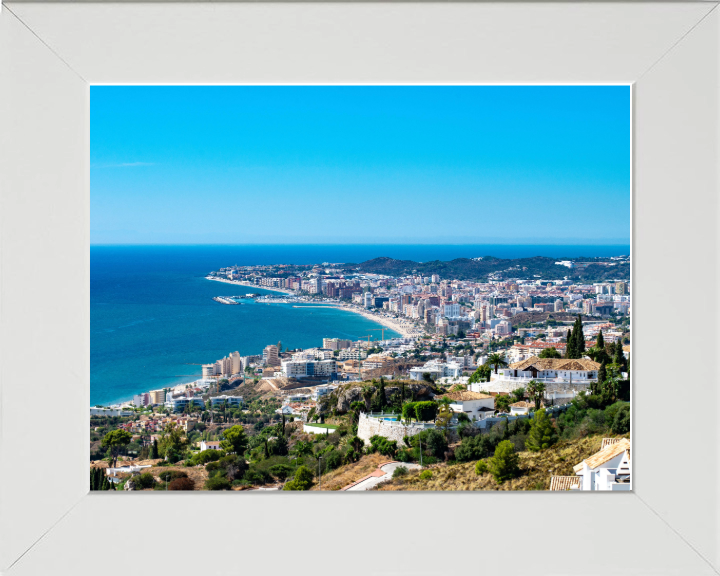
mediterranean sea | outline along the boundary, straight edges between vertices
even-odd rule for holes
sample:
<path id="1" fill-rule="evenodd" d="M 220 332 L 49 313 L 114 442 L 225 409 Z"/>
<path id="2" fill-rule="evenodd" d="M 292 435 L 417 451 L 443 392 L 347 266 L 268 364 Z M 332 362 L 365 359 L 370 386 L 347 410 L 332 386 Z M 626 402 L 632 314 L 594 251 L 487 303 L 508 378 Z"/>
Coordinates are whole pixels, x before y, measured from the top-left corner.
<path id="1" fill-rule="evenodd" d="M 125 246 L 93 245 L 91 252 L 91 405 L 103 405 L 128 399 L 137 393 L 195 380 L 201 376 L 201 364 L 212 362 L 236 350 L 242 355 L 259 354 L 266 345 L 281 342 L 283 347 L 300 348 L 320 346 L 324 337 L 358 339 L 371 335 L 378 338 L 380 325 L 353 313 L 331 308 L 305 308 L 282 304 L 259 304 L 251 301 L 239 306 L 222 305 L 212 300 L 213 296 L 269 292 L 260 289 L 209 281 L 204 276 L 224 266 L 283 263 L 306 264 L 325 262 L 359 262 L 381 256 L 419 261 L 446 260 L 461 257 L 494 256 L 504 258 L 538 256 L 561 257 L 629 255 L 629 246 L 453 245 L 270 245 Z M 397 337 L 397 333 L 386 329 L 385 337 Z"/>

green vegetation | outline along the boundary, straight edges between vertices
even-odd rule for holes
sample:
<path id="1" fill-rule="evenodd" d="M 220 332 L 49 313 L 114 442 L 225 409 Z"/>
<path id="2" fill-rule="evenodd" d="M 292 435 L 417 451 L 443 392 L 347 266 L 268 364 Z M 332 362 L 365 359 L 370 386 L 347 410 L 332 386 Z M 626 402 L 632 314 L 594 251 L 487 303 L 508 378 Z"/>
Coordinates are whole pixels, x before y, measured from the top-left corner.
<path id="1" fill-rule="evenodd" d="M 534 380 L 530 381 L 525 389 L 525 394 L 534 402 L 536 411 L 539 410 L 546 387 L 544 383 Z"/>
<path id="2" fill-rule="evenodd" d="M 299 466 L 292 481 L 287 482 L 282 490 L 297 491 L 305 491 L 311 488 L 313 481 L 313 473 L 307 466 Z"/>
<path id="3" fill-rule="evenodd" d="M 558 438 L 557 432 L 550 418 L 545 411 L 538 409 L 534 415 L 529 433 L 524 446 L 530 451 L 538 451 L 546 449 L 553 445 L 557 442 Z"/>
<path id="4" fill-rule="evenodd" d="M 414 273 L 425 276 L 436 274 L 446 278 L 454 278 L 460 280 L 486 279 L 491 272 L 501 278 L 517 276 L 517 267 L 530 277 L 536 275 L 548 280 L 568 278 L 589 283 L 604 281 L 610 279 L 629 279 L 630 269 L 629 262 L 619 262 L 613 267 L 592 264 L 583 270 L 574 269 L 570 270 L 563 266 L 557 266 L 555 258 L 537 257 L 513 259 L 502 259 L 491 256 L 484 256 L 480 260 L 460 258 L 449 261 L 439 261 L 417 262 L 406 260 L 397 260 L 385 257 L 376 258 L 359 264 L 353 263 L 345 264 L 341 267 L 353 272 L 357 269 L 366 272 L 398 276 Z M 587 262 L 607 262 L 608 258 L 595 258 L 579 257 L 566 259 Z"/>
<path id="5" fill-rule="evenodd" d="M 118 429 L 110 432 L 105 435 L 102 441 L 102 446 L 108 449 L 107 457 L 109 457 L 110 467 L 115 467 L 121 449 L 128 445 L 132 439 L 132 435 L 127 431 L 122 429 Z"/>
<path id="6" fill-rule="evenodd" d="M 505 439 L 496 446 L 494 455 L 489 464 L 488 469 L 498 483 L 502 483 L 507 480 L 517 477 L 520 473 L 519 462 L 519 458 L 515 450 L 513 443 Z"/>
<path id="7" fill-rule="evenodd" d="M 578 315 L 571 331 L 567 339 L 566 354 L 566 358 L 571 359 L 579 359 L 583 357 L 585 350 L 585 339 L 582 326 L 582 320 L 581 315 Z"/>
<path id="8" fill-rule="evenodd" d="M 561 358 L 561 354 L 553 347 L 542 350 L 538 357 L 541 358 L 557 359 Z"/>
<path id="9" fill-rule="evenodd" d="M 507 367 L 508 363 L 504 355 L 497 353 L 489 354 L 486 364 L 494 369 L 495 374 L 497 374 L 500 367 Z"/>
<path id="10" fill-rule="evenodd" d="M 94 491 L 99 490 L 115 490 L 115 487 L 113 483 L 109 481 L 104 469 L 98 468 L 90 468 L 90 490 Z"/>
<path id="11" fill-rule="evenodd" d="M 407 467 L 403 466 L 398 466 L 393 472 L 392 477 L 395 478 L 405 476 L 407 475 L 409 471 Z"/>

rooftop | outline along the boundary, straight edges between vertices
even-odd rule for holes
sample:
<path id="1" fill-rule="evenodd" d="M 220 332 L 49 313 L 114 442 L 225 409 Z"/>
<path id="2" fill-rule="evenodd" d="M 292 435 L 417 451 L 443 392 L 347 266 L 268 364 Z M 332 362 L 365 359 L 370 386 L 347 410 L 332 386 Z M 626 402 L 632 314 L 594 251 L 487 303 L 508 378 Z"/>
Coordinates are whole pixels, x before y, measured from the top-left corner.
<path id="1" fill-rule="evenodd" d="M 583 470 L 583 463 L 586 463 L 590 469 L 595 469 L 618 455 L 630 450 L 630 440 L 623 438 L 617 442 L 612 444 L 608 444 L 597 453 L 572 468 L 577 474 Z"/>
<path id="2" fill-rule="evenodd" d="M 485 394 L 468 391 L 457 391 L 444 394 L 441 397 L 456 401 L 465 401 L 476 400 L 489 399 L 493 398 L 493 396 Z"/>
<path id="3" fill-rule="evenodd" d="M 600 364 L 591 360 L 579 359 L 542 359 L 534 356 L 522 361 L 510 364 L 508 368 L 526 371 L 529 367 L 534 367 L 538 370 L 580 370 L 595 371 L 599 369 Z"/>
<path id="4" fill-rule="evenodd" d="M 580 489 L 580 478 L 577 476 L 552 476 L 551 478 L 549 491 L 565 491 L 573 489 Z"/>

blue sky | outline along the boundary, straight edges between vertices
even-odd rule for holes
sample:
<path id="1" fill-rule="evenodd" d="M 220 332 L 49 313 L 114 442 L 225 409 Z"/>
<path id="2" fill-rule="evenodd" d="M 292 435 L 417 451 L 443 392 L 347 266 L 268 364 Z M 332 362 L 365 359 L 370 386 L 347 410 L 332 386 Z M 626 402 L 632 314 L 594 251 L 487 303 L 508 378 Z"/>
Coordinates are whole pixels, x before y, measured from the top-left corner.
<path id="1" fill-rule="evenodd" d="M 537 243 L 541 244 L 630 243 L 630 88 L 626 86 L 578 87 L 382 87 L 171 87 L 96 86 L 91 88 L 91 242 L 97 244 L 394 243 Z"/>

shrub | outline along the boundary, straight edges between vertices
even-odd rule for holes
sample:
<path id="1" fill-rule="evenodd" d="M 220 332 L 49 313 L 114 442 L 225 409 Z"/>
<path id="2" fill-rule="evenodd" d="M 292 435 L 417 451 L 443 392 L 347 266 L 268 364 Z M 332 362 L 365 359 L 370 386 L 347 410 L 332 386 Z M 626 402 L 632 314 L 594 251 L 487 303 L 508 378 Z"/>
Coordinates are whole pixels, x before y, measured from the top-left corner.
<path id="1" fill-rule="evenodd" d="M 428 480 L 432 479 L 432 472 L 429 470 L 425 470 L 420 473 L 419 478 L 422 480 Z"/>
<path id="2" fill-rule="evenodd" d="M 484 460 L 478 460 L 475 466 L 475 471 L 477 475 L 481 475 L 487 473 L 488 471 L 488 466 L 486 461 Z"/>
<path id="3" fill-rule="evenodd" d="M 614 434 L 626 434 L 630 432 L 630 406 L 626 403 L 618 410 L 612 423 L 611 429 Z"/>
<path id="4" fill-rule="evenodd" d="M 393 457 L 397 451 L 397 441 L 392 441 L 378 435 L 370 437 L 371 446 L 368 449 L 369 452 L 377 452 L 386 456 Z"/>
<path id="5" fill-rule="evenodd" d="M 217 477 L 226 477 L 226 469 L 222 467 L 215 467 L 217 468 L 213 468 L 208 474 L 208 477 L 212 478 Z"/>
<path id="6" fill-rule="evenodd" d="M 198 466 L 207 464 L 209 462 L 216 462 L 222 458 L 225 453 L 221 450 L 204 450 L 201 452 L 199 452 L 187 461 L 192 466 Z"/>
<path id="7" fill-rule="evenodd" d="M 193 480 L 187 477 L 180 477 L 172 480 L 168 485 L 168 490 L 183 490 L 185 491 L 194 490 L 194 486 L 195 484 Z"/>
<path id="8" fill-rule="evenodd" d="M 402 407 L 402 418 L 406 420 L 414 419 L 416 417 L 415 408 L 416 402 L 406 402 Z"/>
<path id="9" fill-rule="evenodd" d="M 519 458 L 512 443 L 506 440 L 499 443 L 495 450 L 495 453 L 489 465 L 489 470 L 497 482 L 501 483 L 509 479 L 515 478 L 520 474 L 519 463 Z"/>
<path id="10" fill-rule="evenodd" d="M 252 468 L 246 472 L 244 476 L 244 479 L 255 485 L 262 485 L 272 481 L 269 473 L 263 470 L 256 468 Z"/>
<path id="11" fill-rule="evenodd" d="M 149 473 L 144 473 L 134 477 L 131 480 L 135 483 L 136 489 L 144 489 L 153 488 L 156 483 L 155 479 L 153 475 Z"/>
<path id="12" fill-rule="evenodd" d="M 392 478 L 397 478 L 402 477 L 407 475 L 409 471 L 407 467 L 403 466 L 398 466 L 393 472 Z"/>
<path id="13" fill-rule="evenodd" d="M 208 490 L 231 490 L 231 483 L 226 477 L 222 476 L 215 476 L 208 479 L 205 484 L 205 488 Z"/>
<path id="14" fill-rule="evenodd" d="M 286 483 L 283 489 L 293 491 L 302 491 L 309 490 L 312 485 L 313 477 L 312 471 L 307 467 L 305 465 L 298 467 L 294 479 Z"/>
<path id="15" fill-rule="evenodd" d="M 399 450 L 395 458 L 400 461 L 403 462 L 412 462 L 414 459 L 413 454 L 410 450 L 406 449 L 403 449 Z"/>
<path id="16" fill-rule="evenodd" d="M 421 402 L 415 402 L 415 415 L 418 421 L 429 421 L 434 420 L 437 415 L 438 409 L 438 404 L 433 401 L 425 401 Z"/>
<path id="17" fill-rule="evenodd" d="M 173 471 L 164 471 L 159 474 L 159 478 L 164 482 L 169 482 L 175 479 L 187 477 L 187 473 L 183 471 L 171 470 Z"/>
<path id="18" fill-rule="evenodd" d="M 283 481 L 289 477 L 292 471 L 292 467 L 287 464 L 275 464 L 269 468 L 269 473 L 276 478 L 281 481 Z"/>
<path id="19" fill-rule="evenodd" d="M 341 452 L 337 450 L 331 450 L 323 456 L 324 467 L 325 471 L 331 471 L 341 466 L 343 462 L 343 456 Z"/>

